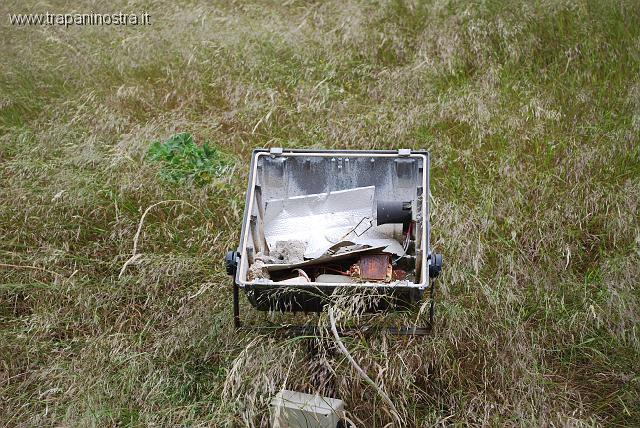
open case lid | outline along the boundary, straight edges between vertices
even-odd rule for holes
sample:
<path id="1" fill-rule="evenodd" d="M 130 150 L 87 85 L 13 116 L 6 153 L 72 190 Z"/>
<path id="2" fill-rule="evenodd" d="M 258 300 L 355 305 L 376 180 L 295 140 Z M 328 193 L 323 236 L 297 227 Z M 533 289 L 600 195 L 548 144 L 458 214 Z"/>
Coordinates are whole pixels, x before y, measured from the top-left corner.
<path id="1" fill-rule="evenodd" d="M 388 151 L 311 150 L 255 149 L 252 155 L 240 243 L 238 250 L 239 262 L 234 281 L 240 286 L 257 283 L 247 280 L 248 265 L 247 248 L 253 248 L 255 242 L 251 222 L 268 220 L 263 225 L 268 232 L 262 239 L 272 240 L 278 237 L 274 232 L 283 232 L 277 229 L 277 213 L 297 213 L 308 209 L 307 215 L 318 215 L 318 224 L 307 224 L 309 217 L 300 217 L 299 230 L 292 231 L 294 236 L 305 234 L 305 226 L 310 234 L 321 225 L 331 222 L 339 224 L 341 214 L 356 215 L 359 208 L 378 201 L 410 201 L 414 203 L 416 273 L 415 282 L 401 281 L 393 284 L 355 283 L 349 285 L 368 286 L 426 287 L 428 282 L 427 257 L 429 253 L 429 157 L 427 152 L 412 152 L 408 150 Z M 313 282 L 313 286 L 334 286 L 337 284 Z M 336 204 L 342 204 L 345 208 L 336 210 Z M 318 257 L 320 249 L 311 256 Z"/>

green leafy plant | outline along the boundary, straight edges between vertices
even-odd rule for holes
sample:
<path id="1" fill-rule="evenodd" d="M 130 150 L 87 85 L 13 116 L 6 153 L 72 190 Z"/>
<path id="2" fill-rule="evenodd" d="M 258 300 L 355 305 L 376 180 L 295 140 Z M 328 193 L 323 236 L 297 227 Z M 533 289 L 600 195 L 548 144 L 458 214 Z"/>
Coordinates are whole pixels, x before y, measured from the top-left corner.
<path id="1" fill-rule="evenodd" d="M 159 163 L 161 167 L 159 174 L 162 178 L 177 184 L 187 184 L 203 185 L 211 182 L 214 178 L 222 176 L 230 170 L 234 163 L 233 158 L 228 154 L 206 142 L 201 147 L 194 143 L 192 136 L 188 133 L 180 133 L 172 136 L 164 142 L 157 141 L 152 143 L 147 152 L 146 158 Z"/>

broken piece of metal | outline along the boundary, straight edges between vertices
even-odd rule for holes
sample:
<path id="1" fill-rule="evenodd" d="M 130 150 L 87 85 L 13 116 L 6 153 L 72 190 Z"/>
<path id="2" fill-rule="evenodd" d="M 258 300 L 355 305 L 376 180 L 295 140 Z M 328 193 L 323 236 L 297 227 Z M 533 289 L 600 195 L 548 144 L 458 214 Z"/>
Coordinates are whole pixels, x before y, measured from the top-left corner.
<path id="1" fill-rule="evenodd" d="M 330 192 L 297 196 L 284 199 L 271 200 L 266 203 L 265 216 L 265 236 L 270 248 L 278 241 L 294 240 L 304 235 L 307 246 L 305 253 L 306 258 L 319 258 L 323 253 L 355 228 L 363 219 L 373 216 L 375 186 L 367 186 Z"/>
<path id="2" fill-rule="evenodd" d="M 303 268 L 321 264 L 328 264 L 339 261 L 347 260 L 369 252 L 380 252 L 386 247 L 380 246 L 378 247 L 373 247 L 356 250 L 349 252 L 326 256 L 321 257 L 294 264 L 272 264 L 266 265 L 266 269 L 270 272 L 273 272 L 298 268 Z"/>

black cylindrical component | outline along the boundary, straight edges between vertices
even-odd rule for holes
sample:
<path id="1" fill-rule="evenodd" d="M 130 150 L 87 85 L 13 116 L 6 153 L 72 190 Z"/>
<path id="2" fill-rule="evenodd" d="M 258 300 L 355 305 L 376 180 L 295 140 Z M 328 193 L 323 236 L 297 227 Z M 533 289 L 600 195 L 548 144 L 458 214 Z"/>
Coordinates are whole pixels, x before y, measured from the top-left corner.
<path id="1" fill-rule="evenodd" d="M 440 274 L 442 267 L 442 254 L 438 253 L 435 253 L 430 255 L 429 264 L 429 276 L 432 278 L 436 278 Z"/>
<path id="2" fill-rule="evenodd" d="M 226 273 L 231 276 L 235 276 L 237 270 L 238 258 L 238 252 L 236 251 L 227 251 L 226 255 L 225 256 L 225 263 Z"/>
<path id="3" fill-rule="evenodd" d="M 411 206 L 411 202 L 393 201 L 385 201 L 379 200 L 377 203 L 377 225 L 388 224 L 406 224 L 410 223 L 412 219 Z"/>

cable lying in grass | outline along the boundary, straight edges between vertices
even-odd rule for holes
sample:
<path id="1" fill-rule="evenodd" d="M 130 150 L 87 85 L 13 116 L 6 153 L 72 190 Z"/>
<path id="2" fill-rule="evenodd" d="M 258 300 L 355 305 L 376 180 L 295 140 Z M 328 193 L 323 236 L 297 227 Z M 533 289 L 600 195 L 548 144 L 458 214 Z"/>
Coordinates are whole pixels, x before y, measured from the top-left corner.
<path id="1" fill-rule="evenodd" d="M 403 426 L 402 421 L 394 404 L 387 394 L 383 391 L 381 387 L 375 383 L 357 363 L 346 348 L 341 340 L 337 331 L 335 319 L 332 306 L 328 310 L 328 314 L 332 332 L 339 350 L 349 361 L 352 366 L 361 377 L 370 385 L 375 388 L 384 401 L 390 406 L 394 417 L 398 423 L 399 426 Z"/>

